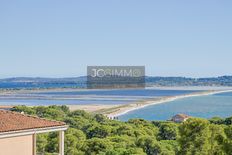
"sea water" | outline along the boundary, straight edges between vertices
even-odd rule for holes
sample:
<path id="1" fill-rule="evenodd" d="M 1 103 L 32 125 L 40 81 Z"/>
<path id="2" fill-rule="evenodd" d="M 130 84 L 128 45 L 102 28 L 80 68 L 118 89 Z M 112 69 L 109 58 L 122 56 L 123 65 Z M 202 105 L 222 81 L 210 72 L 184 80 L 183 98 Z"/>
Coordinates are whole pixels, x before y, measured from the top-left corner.
<path id="1" fill-rule="evenodd" d="M 223 118 L 232 116 L 232 92 L 226 92 L 228 93 L 223 93 L 211 95 L 203 96 L 192 97 L 174 100 L 174 101 L 149 106 L 133 111 L 132 111 L 120 116 L 119 119 L 125 121 L 134 118 L 142 118 L 148 120 L 168 120 L 173 116 L 176 114 L 181 113 L 189 115 L 195 117 L 206 118 L 210 118 L 218 116 L 219 117 L 223 117 Z"/>

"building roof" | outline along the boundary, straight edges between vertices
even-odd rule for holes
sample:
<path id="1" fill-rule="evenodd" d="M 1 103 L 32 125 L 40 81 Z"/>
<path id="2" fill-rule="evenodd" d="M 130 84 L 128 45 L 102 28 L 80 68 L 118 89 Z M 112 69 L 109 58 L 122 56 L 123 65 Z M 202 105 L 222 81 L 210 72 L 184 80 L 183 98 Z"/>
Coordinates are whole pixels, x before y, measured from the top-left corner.
<path id="1" fill-rule="evenodd" d="M 173 118 L 177 118 L 175 117 L 186 119 L 186 118 L 190 118 L 191 117 L 185 114 L 178 114 L 174 116 L 173 117 Z"/>
<path id="2" fill-rule="evenodd" d="M 38 117 L 27 115 L 15 112 L 3 110 L 0 110 L 0 133 L 5 132 L 18 131 L 32 129 L 46 128 L 50 127 L 54 127 L 65 126 L 65 124 L 64 122 L 54 121 L 49 120 L 40 118 Z"/>

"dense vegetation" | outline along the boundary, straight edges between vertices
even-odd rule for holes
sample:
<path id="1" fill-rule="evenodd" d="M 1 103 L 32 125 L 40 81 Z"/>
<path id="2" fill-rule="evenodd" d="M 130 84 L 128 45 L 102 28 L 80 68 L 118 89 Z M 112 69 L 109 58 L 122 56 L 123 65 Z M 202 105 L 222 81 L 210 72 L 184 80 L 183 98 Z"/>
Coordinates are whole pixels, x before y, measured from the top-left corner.
<path id="1" fill-rule="evenodd" d="M 173 155 L 228 155 L 232 154 L 232 118 L 223 119 L 219 118 L 213 118 L 208 120 L 197 118 L 192 118 L 183 123 L 179 124 L 166 121 L 162 122 L 154 121 L 151 122 L 140 119 L 132 119 L 127 122 L 123 122 L 115 120 L 110 120 L 99 114 L 94 115 L 81 111 L 76 111 L 70 112 L 66 106 L 56 106 L 42 107 L 44 106 L 34 107 L 19 106 L 15 107 L 14 111 L 24 112 L 31 115 L 36 115 L 40 117 L 62 121 L 66 122 L 69 126 L 69 128 L 65 134 L 65 155 L 93 155 L 97 154 L 102 155 Z M 51 154 L 58 151 L 58 139 L 57 133 L 49 133 L 47 134 L 40 134 L 37 138 L 37 151 L 46 154 Z"/>

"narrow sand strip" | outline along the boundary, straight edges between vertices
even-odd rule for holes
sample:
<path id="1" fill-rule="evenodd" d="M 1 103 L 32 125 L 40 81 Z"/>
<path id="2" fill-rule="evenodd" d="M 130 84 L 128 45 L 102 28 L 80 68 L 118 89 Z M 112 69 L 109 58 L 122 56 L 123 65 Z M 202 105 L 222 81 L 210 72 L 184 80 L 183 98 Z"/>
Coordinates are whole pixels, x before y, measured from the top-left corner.
<path id="1" fill-rule="evenodd" d="M 117 108 L 119 109 L 114 108 L 116 109 L 112 112 L 108 112 L 104 113 L 107 117 L 112 118 L 117 117 L 121 115 L 125 114 L 131 111 L 137 110 L 148 106 L 164 103 L 169 102 L 180 99 L 191 97 L 201 96 L 217 94 L 222 93 L 228 92 L 232 92 L 232 90 L 211 90 L 209 91 L 199 92 L 183 95 L 167 97 L 163 97 L 154 101 L 146 101 L 138 102 L 131 104 L 127 104 L 129 105 L 122 107 Z"/>
<path id="2" fill-rule="evenodd" d="M 93 113 L 97 111 L 104 110 L 117 107 L 120 105 L 107 105 L 97 104 L 93 104 L 91 105 L 67 105 L 71 111 L 79 110 L 83 110 L 89 112 L 93 112 Z"/>

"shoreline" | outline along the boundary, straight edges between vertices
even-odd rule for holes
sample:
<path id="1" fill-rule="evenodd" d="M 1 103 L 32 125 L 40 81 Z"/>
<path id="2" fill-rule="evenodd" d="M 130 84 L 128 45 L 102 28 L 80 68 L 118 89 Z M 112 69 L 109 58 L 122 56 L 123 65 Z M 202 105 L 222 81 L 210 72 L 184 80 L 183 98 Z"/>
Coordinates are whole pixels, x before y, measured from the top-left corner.
<path id="1" fill-rule="evenodd" d="M 202 96 L 206 96 L 216 94 L 224 93 L 228 92 L 232 92 L 232 90 L 209 90 L 211 91 L 197 92 L 189 94 L 175 96 L 167 97 L 162 97 L 159 99 L 151 101 L 146 101 L 138 102 L 130 104 L 127 104 L 127 106 L 115 108 L 116 109 L 112 112 L 110 112 L 108 113 L 107 111 L 103 114 L 109 118 L 113 118 L 118 117 L 132 111 L 137 110 L 138 110 L 145 107 L 154 105 L 159 104 L 170 102 L 181 99 L 192 97 Z"/>
<path id="2" fill-rule="evenodd" d="M 97 102 L 93 104 L 86 105 L 72 104 L 64 104 L 67 105 L 70 109 L 71 110 L 84 110 L 88 112 L 102 114 L 110 118 L 112 118 L 120 116 L 132 111 L 140 109 L 145 107 L 164 103 L 173 101 L 184 98 L 200 96 L 209 95 L 227 92 L 232 92 L 232 87 L 225 87 L 227 88 L 219 87 L 209 87 L 212 88 L 206 87 L 201 87 L 201 89 L 198 88 L 200 87 L 185 87 L 186 90 L 200 90 L 198 91 L 186 94 L 179 95 L 173 96 L 165 96 L 146 98 L 138 100 L 134 100 L 135 96 L 131 96 L 132 100 L 130 99 L 132 102 L 124 104 L 110 104 L 110 105 L 98 103 Z M 1 92 L 0 99 L 13 98 L 37 99 L 58 100 L 65 100 L 80 99 L 84 101 L 84 100 L 93 99 L 94 101 L 103 100 L 101 99 L 108 100 L 117 100 L 121 100 L 125 101 L 129 99 L 123 97 L 124 96 L 106 96 L 86 95 L 88 96 L 73 95 L 69 97 L 59 96 L 45 96 L 47 95 L 37 96 L 30 95 L 22 96 L 17 96 L 17 94 L 22 95 L 24 94 L 22 93 L 27 93 L 29 92 L 21 91 L 14 91 L 2 92 L 0 91 Z M 178 87 L 180 88 L 174 87 L 168 88 L 166 87 L 156 88 L 152 87 L 154 88 L 147 88 L 145 89 L 172 90 L 183 90 L 183 87 Z M 1 104 L 1 106 L 8 105 L 10 104 Z M 71 89 L 66 89 L 67 92 Z M 30 91 L 31 94 L 35 91 Z M 57 90 L 52 90 L 55 91 L 59 91 Z M 209 90 L 204 90 L 207 89 Z M 79 90 L 74 90 L 77 91 Z"/>

